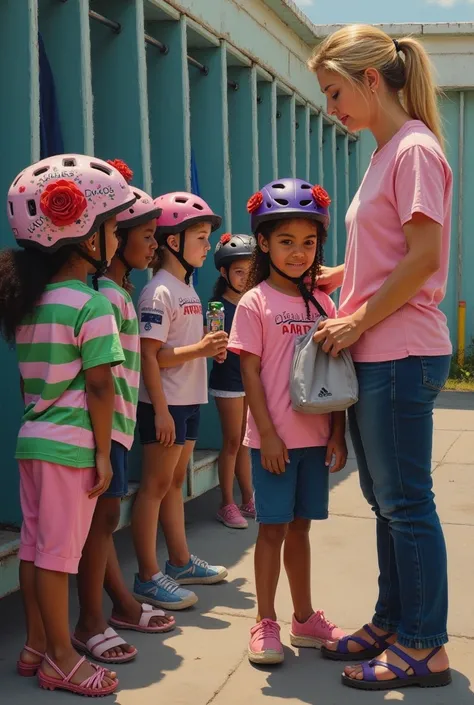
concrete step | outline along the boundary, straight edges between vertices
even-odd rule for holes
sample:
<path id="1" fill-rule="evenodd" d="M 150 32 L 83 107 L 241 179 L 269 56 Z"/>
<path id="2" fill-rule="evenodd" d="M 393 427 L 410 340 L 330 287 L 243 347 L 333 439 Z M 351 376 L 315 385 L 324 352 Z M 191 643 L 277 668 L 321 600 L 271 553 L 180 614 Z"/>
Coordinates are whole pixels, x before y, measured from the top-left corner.
<path id="1" fill-rule="evenodd" d="M 218 484 L 217 465 L 218 450 L 196 450 L 189 466 L 187 481 L 183 487 L 183 497 L 185 502 L 201 495 L 214 487 Z M 18 569 L 19 565 L 18 554 L 20 539 L 19 529 L 9 528 L 0 530 L 0 598 L 5 596 L 17 590 L 19 586 Z M 130 524 L 133 502 L 138 490 L 138 483 L 130 482 L 127 496 L 122 499 L 121 506 L 120 521 L 117 530 L 124 528 Z"/>

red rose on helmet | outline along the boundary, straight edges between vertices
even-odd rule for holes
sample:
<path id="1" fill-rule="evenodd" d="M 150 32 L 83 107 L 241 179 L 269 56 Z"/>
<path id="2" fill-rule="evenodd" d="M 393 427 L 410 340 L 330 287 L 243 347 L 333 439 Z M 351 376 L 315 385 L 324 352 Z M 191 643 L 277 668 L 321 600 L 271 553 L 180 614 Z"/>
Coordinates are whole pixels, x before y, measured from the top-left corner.
<path id="1" fill-rule="evenodd" d="M 231 240 L 232 236 L 230 233 L 226 233 L 221 236 L 220 241 L 221 244 L 224 245 L 226 244 Z"/>
<path id="2" fill-rule="evenodd" d="M 312 194 L 313 198 L 317 205 L 324 208 L 328 208 L 331 203 L 331 199 L 325 189 L 319 185 L 315 185 L 312 189 Z"/>
<path id="3" fill-rule="evenodd" d="M 49 218 L 54 225 L 58 227 L 71 225 L 80 217 L 87 207 L 87 201 L 83 194 L 73 181 L 69 181 L 61 178 L 60 180 L 50 183 L 42 193 L 40 201 L 40 207 L 45 216 Z"/>
<path id="4" fill-rule="evenodd" d="M 113 160 L 107 160 L 107 162 L 117 170 L 118 170 L 127 182 L 127 183 L 131 183 L 133 176 L 133 172 L 124 161 L 119 159 Z"/>
<path id="5" fill-rule="evenodd" d="M 247 205 L 247 210 L 249 213 L 253 213 L 255 211 L 262 205 L 263 201 L 263 196 L 261 192 L 257 192 L 248 200 Z"/>

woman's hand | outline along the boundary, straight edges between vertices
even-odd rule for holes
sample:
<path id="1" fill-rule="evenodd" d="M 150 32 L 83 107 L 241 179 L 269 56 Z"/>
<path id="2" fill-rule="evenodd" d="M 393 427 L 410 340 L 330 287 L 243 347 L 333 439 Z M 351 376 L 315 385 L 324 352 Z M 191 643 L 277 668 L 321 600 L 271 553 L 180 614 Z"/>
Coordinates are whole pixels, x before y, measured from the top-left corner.
<path id="1" fill-rule="evenodd" d="M 275 431 L 271 431 L 261 436 L 261 460 L 263 468 L 274 474 L 281 474 L 285 472 L 287 463 L 289 463 L 289 456 L 288 451 L 284 443 Z"/>
<path id="2" fill-rule="evenodd" d="M 321 344 L 323 351 L 336 358 L 340 351 L 353 345 L 360 337 L 363 331 L 359 322 L 352 315 L 340 318 L 323 320 L 319 323 L 317 332 L 313 336 L 314 342 Z"/>
<path id="3" fill-rule="evenodd" d="M 342 286 L 344 274 L 344 265 L 340 265 L 335 267 L 322 266 L 320 275 L 317 278 L 317 282 L 316 282 L 318 289 L 329 295 Z"/>

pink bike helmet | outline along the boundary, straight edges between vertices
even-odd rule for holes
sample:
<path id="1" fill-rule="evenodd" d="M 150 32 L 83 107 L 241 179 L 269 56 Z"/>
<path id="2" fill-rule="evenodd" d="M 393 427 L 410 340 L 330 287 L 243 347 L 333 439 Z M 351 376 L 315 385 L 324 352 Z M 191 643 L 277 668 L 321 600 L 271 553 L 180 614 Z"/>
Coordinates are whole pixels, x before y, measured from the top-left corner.
<path id="1" fill-rule="evenodd" d="M 142 190 L 132 185 L 131 188 L 137 200 L 128 208 L 120 213 L 117 217 L 117 225 L 119 230 L 129 229 L 140 225 L 161 215 L 161 208 L 156 207 L 152 197 Z M 133 172 L 123 160 L 116 159 L 114 160 L 107 160 L 108 163 L 120 172 L 129 185 L 133 178 Z"/>
<path id="2" fill-rule="evenodd" d="M 157 236 L 159 244 L 166 247 L 178 260 L 186 271 L 185 280 L 187 284 L 195 268 L 189 264 L 184 257 L 185 241 L 185 230 L 193 225 L 202 222 L 210 222 L 212 233 L 219 228 L 222 222 L 222 218 L 214 213 L 207 203 L 202 198 L 187 192 L 173 192 L 155 198 L 155 205 L 163 210 L 157 221 Z M 179 251 L 177 252 L 169 247 L 166 236 L 181 233 Z"/>
<path id="3" fill-rule="evenodd" d="M 15 237 L 21 247 L 33 247 L 52 252 L 64 245 L 78 243 L 90 237 L 106 220 L 131 206 L 137 198 L 120 172 L 103 160 L 83 155 L 63 154 L 44 159 L 24 169 L 16 178 L 9 189 L 7 199 L 7 215 Z"/>

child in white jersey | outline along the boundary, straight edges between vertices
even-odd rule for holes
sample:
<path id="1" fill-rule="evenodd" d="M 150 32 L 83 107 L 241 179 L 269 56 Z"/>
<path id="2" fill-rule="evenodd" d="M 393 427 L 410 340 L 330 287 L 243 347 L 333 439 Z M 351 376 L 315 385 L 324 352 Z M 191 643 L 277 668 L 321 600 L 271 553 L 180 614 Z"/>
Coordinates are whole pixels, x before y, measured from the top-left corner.
<path id="1" fill-rule="evenodd" d="M 68 574 L 76 573 L 98 496 L 107 490 L 112 477 L 110 455 L 114 391 L 111 367 L 125 361 L 110 301 L 86 285 L 87 275 L 94 272 L 94 286 L 117 250 L 115 215 L 134 204 L 135 196 L 119 171 L 99 159 L 74 154 L 51 157 L 28 167 L 15 179 L 8 193 L 8 217 L 16 239 L 23 250 L 4 250 L 0 255 L 0 328 L 7 340 L 15 340 L 25 407 L 16 450 L 20 473 L 20 492 L 23 517 L 20 550 L 20 583 L 26 615 L 27 640 L 16 667 L 21 676 L 37 676 L 41 688 L 65 690 L 82 695 L 96 696 L 114 693 L 118 684 L 115 674 L 81 659 L 71 644 L 68 620 Z"/>
<path id="2" fill-rule="evenodd" d="M 157 247 L 155 236 L 157 218 L 161 212 L 155 205 L 151 196 L 132 186 L 136 200 L 132 206 L 117 216 L 119 247 L 105 275 L 98 280 L 99 290 L 112 304 L 125 358 L 124 364 L 114 368 L 115 402 L 113 420 L 111 458 L 113 477 L 109 488 L 98 500 L 88 538 L 84 547 L 78 575 L 80 614 L 73 638 L 73 644 L 79 650 L 104 663 L 122 663 L 134 660 L 138 651 L 118 635 L 113 627 L 148 633 L 164 632 L 174 628 L 175 620 L 149 605 L 138 603 L 128 589 L 123 578 L 113 540 L 113 532 L 119 523 L 121 499 L 128 493 L 128 453 L 133 443 L 136 417 L 140 369 L 140 343 L 137 317 L 130 293 L 133 288 L 128 278 L 132 269 L 144 270 L 149 267 Z M 103 613 L 103 586 L 112 601 L 112 614 L 108 625 Z M 133 173 L 122 160 L 108 162 L 117 168 L 127 181 L 131 180 Z"/>
<path id="3" fill-rule="evenodd" d="M 142 373 L 137 419 L 143 450 L 143 469 L 139 492 L 134 506 L 132 530 L 139 568 L 134 585 L 134 596 L 139 600 L 170 609 L 182 609 L 196 603 L 197 597 L 192 591 L 182 588 L 180 584 L 209 584 L 219 582 L 227 576 L 227 570 L 220 566 L 213 566 L 190 554 L 186 541 L 182 490 L 187 468 L 198 434 L 200 406 L 207 402 L 206 357 L 225 357 L 228 335 L 223 331 L 204 335 L 201 301 L 189 280 L 194 268 L 202 266 L 210 248 L 209 235 L 220 226 L 221 220 L 202 199 L 189 193 L 177 192 L 156 198 L 155 203 L 163 211 L 158 220 L 158 261 L 154 277 L 142 292 L 138 305 L 142 359 Z M 169 553 L 164 575 L 159 569 L 156 553 L 156 542 L 158 519 L 162 525 Z"/>
<path id="4" fill-rule="evenodd" d="M 251 448 L 254 495 L 259 532 L 255 552 L 255 571 L 258 612 L 257 624 L 252 628 L 248 652 L 249 660 L 255 663 L 280 663 L 284 657 L 275 610 L 275 596 L 280 570 L 281 549 L 284 543 L 284 562 L 290 585 L 294 611 L 291 628 L 292 645 L 318 648 L 328 640 L 337 639 L 343 632 L 326 619 L 323 611 L 313 611 L 310 584 L 310 547 L 308 534 L 312 520 L 326 519 L 328 515 L 328 465 L 334 473 L 346 463 L 345 414 L 305 415 L 292 410 L 289 388 L 290 374 L 296 338 L 310 330 L 319 315 L 315 299 L 329 315 L 335 314 L 335 306 L 328 296 L 318 291 L 315 284 L 322 258 L 323 247 L 329 222 L 329 197 L 323 189 L 298 179 L 286 178 L 270 183 L 248 201 L 252 230 L 258 238 L 247 285 L 248 290 L 238 304 L 229 341 L 229 350 L 240 354 L 242 378 L 250 410 L 244 444 Z"/>

